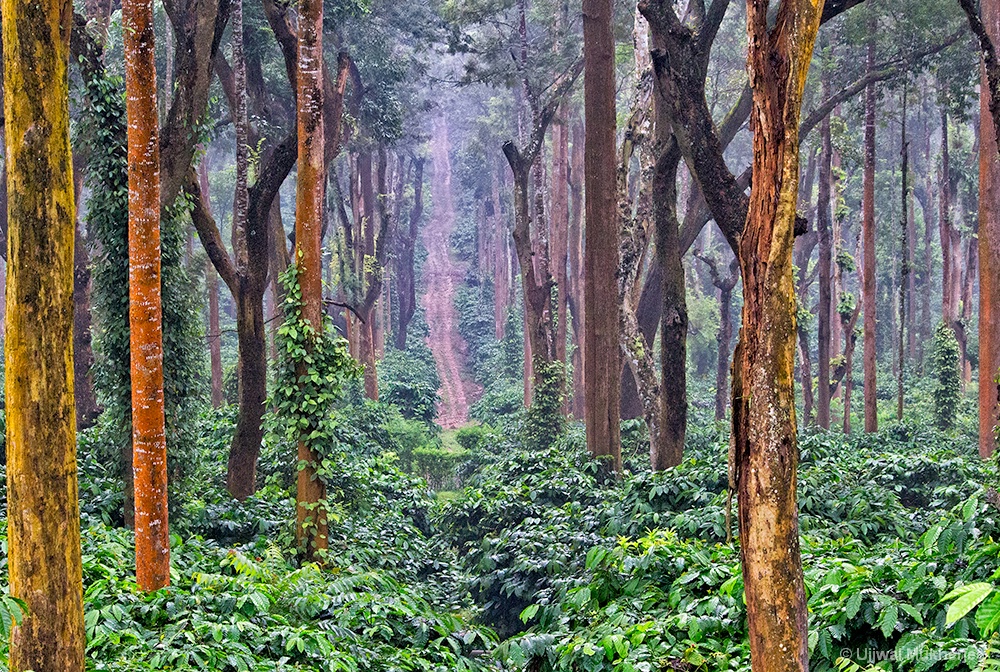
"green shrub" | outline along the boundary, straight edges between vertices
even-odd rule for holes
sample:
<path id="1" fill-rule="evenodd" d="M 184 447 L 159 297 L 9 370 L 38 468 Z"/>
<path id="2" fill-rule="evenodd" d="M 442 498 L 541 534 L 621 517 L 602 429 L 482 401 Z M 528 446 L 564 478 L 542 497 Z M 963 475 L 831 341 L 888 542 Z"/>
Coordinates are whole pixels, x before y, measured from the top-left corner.
<path id="1" fill-rule="evenodd" d="M 456 484 L 456 468 L 467 458 L 468 454 L 465 450 L 454 451 L 432 446 L 424 446 L 412 450 L 415 472 L 424 478 L 432 488 L 436 490 L 449 489 Z"/>

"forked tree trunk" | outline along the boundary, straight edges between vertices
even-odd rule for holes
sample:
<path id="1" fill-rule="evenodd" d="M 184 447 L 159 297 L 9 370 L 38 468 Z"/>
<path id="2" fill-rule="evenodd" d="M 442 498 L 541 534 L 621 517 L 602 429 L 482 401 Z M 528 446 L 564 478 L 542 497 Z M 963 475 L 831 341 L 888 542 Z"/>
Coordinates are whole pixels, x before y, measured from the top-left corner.
<path id="1" fill-rule="evenodd" d="M 157 119 L 156 80 L 152 0 L 126 0 L 123 4 L 124 47 L 125 51 L 128 130 L 129 233 L 128 237 L 130 305 L 129 314 L 131 361 L 133 470 L 134 476 L 136 564 L 137 582 L 141 590 L 152 591 L 169 585 L 170 578 L 166 448 L 164 404 L 160 248 L 160 162 Z"/>
<path id="2" fill-rule="evenodd" d="M 585 276 L 585 348 L 586 408 L 585 419 L 588 448 L 592 456 L 610 456 L 610 466 L 616 473 L 621 471 L 620 414 L 621 362 L 619 355 L 619 313 L 616 301 L 620 235 L 615 196 L 615 163 L 609 158 L 615 156 L 615 131 L 616 127 L 613 16 L 613 0 L 583 0 L 583 17 L 585 84 L 585 199 L 587 230 L 584 254 Z"/>
<path id="3" fill-rule="evenodd" d="M 322 38 L 323 6 L 321 0 L 303 0 L 299 3 L 297 89 L 298 169 L 296 196 L 296 258 L 302 295 L 302 317 L 318 334 L 323 328 L 322 264 L 321 235 L 324 194 L 324 135 L 322 69 L 323 57 Z M 321 457 L 310 445 L 300 439 L 298 446 L 297 507 L 296 539 L 304 557 L 311 560 L 328 547 L 328 521 L 325 507 L 326 491 L 325 483 L 316 471 Z"/>
<path id="4" fill-rule="evenodd" d="M 876 315 L 875 232 L 874 204 L 875 190 L 875 127 L 877 99 L 875 86 L 873 82 L 865 88 L 865 149 L 864 160 L 862 233 L 863 241 L 863 273 L 864 335 L 863 339 L 864 361 L 864 402 L 865 432 L 876 432 L 878 427 L 877 412 L 876 349 Z M 867 72 L 872 72 L 875 64 L 875 14 L 871 12 L 868 27 Z"/>
<path id="5" fill-rule="evenodd" d="M 752 667 L 755 672 L 804 672 L 808 671 L 807 614 L 799 542 L 796 497 L 797 450 L 794 394 L 795 304 L 792 256 L 798 182 L 798 123 L 802 93 L 821 17 L 822 1 L 798 0 L 781 3 L 774 29 L 768 30 L 768 0 L 747 0 L 749 72 L 753 93 L 753 179 L 748 218 L 739 246 L 744 290 L 743 323 L 734 363 L 733 396 L 733 479 L 738 492 L 740 541 Z"/>
<path id="6" fill-rule="evenodd" d="M 68 63 L 71 3 L 64 0 L 5 3 L 3 13 L 6 146 L 8 201 L 6 340 L 6 423 L 9 595 L 25 600 L 29 611 L 20 624 L 12 624 L 9 664 L 14 672 L 36 671 L 83 672 L 85 648 L 72 353 L 75 211 L 70 162 Z"/>

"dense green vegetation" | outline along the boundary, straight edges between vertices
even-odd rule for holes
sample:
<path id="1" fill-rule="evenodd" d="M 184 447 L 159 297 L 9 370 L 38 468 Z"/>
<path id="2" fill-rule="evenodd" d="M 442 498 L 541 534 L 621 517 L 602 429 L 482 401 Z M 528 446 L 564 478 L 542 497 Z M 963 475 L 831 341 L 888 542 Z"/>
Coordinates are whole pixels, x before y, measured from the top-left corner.
<path id="1" fill-rule="evenodd" d="M 196 423 L 197 457 L 188 473 L 172 484 L 172 587 L 145 596 L 135 588 L 131 533 L 121 528 L 121 485 L 105 457 L 113 448 L 99 426 L 82 434 L 80 453 L 88 656 L 95 669 L 340 670 L 748 670 L 742 583 L 726 476 L 727 434 L 705 418 L 696 424 L 684 463 L 672 472 L 650 473 L 639 422 L 625 425 L 626 474 L 610 481 L 584 450 L 582 433 L 575 427 L 548 451 L 525 449 L 522 415 L 509 416 L 502 427 L 464 429 L 451 439 L 462 447 L 460 464 L 421 466 L 419 451 L 440 447 L 441 439 L 426 432 L 418 441 L 396 408 L 383 404 L 339 403 L 332 445 L 345 456 L 337 494 L 331 497 L 331 551 L 325 567 L 297 563 L 293 530 L 293 468 L 285 440 L 272 432 L 260 466 L 264 487 L 244 504 L 228 498 L 221 477 L 233 408 L 205 412 Z M 800 516 L 810 613 L 810 644 L 814 670 L 832 670 L 845 649 L 858 664 L 879 652 L 894 652 L 893 670 L 976 670 L 994 624 L 972 609 L 955 623 L 946 622 L 953 587 L 1000 581 L 1000 498 L 993 489 L 997 468 L 974 457 L 974 436 L 957 430 L 945 433 L 925 424 L 894 424 L 875 436 L 808 432 L 801 443 Z M 425 479 L 406 473 L 426 469 L 431 480 L 463 484 L 451 497 L 436 497 Z M 6 629 L 17 603 L 7 602 L 0 615 Z"/>

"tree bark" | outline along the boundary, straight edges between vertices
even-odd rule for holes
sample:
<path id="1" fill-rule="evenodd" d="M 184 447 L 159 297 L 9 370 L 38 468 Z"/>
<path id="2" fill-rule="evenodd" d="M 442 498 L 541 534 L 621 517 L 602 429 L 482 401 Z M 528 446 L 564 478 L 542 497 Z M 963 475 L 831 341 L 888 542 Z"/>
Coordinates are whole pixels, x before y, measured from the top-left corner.
<path id="1" fill-rule="evenodd" d="M 1000 155 L 997 144 L 997 118 L 986 112 L 993 110 L 993 96 L 996 89 L 988 86 L 987 71 L 984 65 L 981 77 L 983 81 L 980 98 L 980 170 L 979 227 L 979 374 L 979 454 L 984 459 L 989 459 L 996 450 L 996 428 L 1000 419 L 1000 399 L 997 380 L 1000 375 Z M 1000 2 L 996 0 L 982 0 L 982 21 L 985 30 L 991 39 L 1000 39 Z"/>
<path id="2" fill-rule="evenodd" d="M 581 420 L 585 418 L 584 353 L 585 345 L 583 336 L 584 310 L 583 288 L 585 281 L 583 267 L 583 240 L 584 218 L 583 189 L 585 131 L 581 122 L 577 119 L 572 127 L 572 144 L 570 156 L 570 216 L 568 242 L 568 256 L 569 268 L 568 281 L 570 285 L 568 299 L 574 346 L 572 360 L 573 374 L 571 412 L 574 418 Z"/>
<path id="3" fill-rule="evenodd" d="M 743 321 L 734 364 L 733 393 L 733 471 L 731 479 L 738 493 L 740 541 L 752 667 L 755 672 L 804 672 L 808 671 L 807 614 L 799 542 L 796 497 L 797 446 L 793 382 L 796 321 L 792 257 L 798 181 L 798 123 L 802 94 L 824 3 L 813 0 L 798 0 L 781 3 L 774 29 L 768 30 L 768 1 L 747 0 L 747 19 L 749 42 L 748 58 L 753 97 L 753 183 L 746 226 L 739 243 L 744 296 Z"/>
<path id="4" fill-rule="evenodd" d="M 613 0 L 583 0 L 585 83 L 585 200 L 587 228 L 584 255 L 585 277 L 585 333 L 586 423 L 588 449 L 594 457 L 610 456 L 610 468 L 619 474 L 621 470 L 620 415 L 621 362 L 619 356 L 619 311 L 612 308 L 617 291 L 616 271 L 619 265 L 619 224 L 616 212 L 614 162 L 607 159 L 615 155 L 615 130 L 616 126 L 613 15 Z"/>
<path id="5" fill-rule="evenodd" d="M 91 370 L 94 362 L 92 343 L 90 296 L 91 288 L 91 276 L 86 241 L 77 222 L 74 249 L 74 393 L 76 408 L 78 429 L 83 429 L 93 426 L 101 412 L 96 398 Z M 80 176 L 85 172 L 81 169 Z"/>
<path id="6" fill-rule="evenodd" d="M 27 602 L 28 612 L 20 625 L 12 624 L 9 668 L 15 672 L 56 670 L 83 672 L 85 643 L 76 452 L 76 424 L 73 385 L 73 300 L 75 213 L 70 151 L 68 66 L 72 3 L 63 1 L 23 2 L 10 0 L 2 4 L 4 99 L 9 234 L 6 243 L 8 265 L 5 356 L 6 388 L 8 536 L 10 594 Z"/>
<path id="7" fill-rule="evenodd" d="M 819 246 L 818 273 L 819 301 L 818 306 L 818 368 L 816 420 L 819 427 L 829 430 L 831 422 L 831 397 L 830 374 L 831 346 L 831 324 L 834 313 L 832 290 L 831 198 L 833 149 L 830 117 L 826 116 L 821 123 L 821 149 L 819 171 L 819 183 L 816 220 Z M 829 65 L 825 64 L 822 82 L 823 98 L 829 97 L 830 76 Z"/>
<path id="8" fill-rule="evenodd" d="M 160 254 L 160 161 L 157 122 L 156 79 L 152 0 L 124 0 L 123 14 L 128 126 L 129 246 L 130 327 L 136 563 L 137 581 L 140 590 L 153 591 L 168 585 L 170 579 L 166 447 L 165 432 Z"/>
<path id="9" fill-rule="evenodd" d="M 911 265 L 910 225 L 908 208 L 909 192 L 909 174 L 907 130 L 907 88 L 904 83 L 902 110 L 901 137 L 901 214 L 902 218 L 901 229 L 902 264 L 899 294 L 898 368 L 897 373 L 897 420 L 902 421 L 904 412 L 904 383 L 907 354 L 906 349 L 906 332 L 912 310 L 907 311 L 907 302 L 912 288 Z"/>
<path id="10" fill-rule="evenodd" d="M 863 283 L 862 294 L 864 306 L 864 418 L 865 432 L 876 432 L 878 427 L 877 411 L 876 350 L 876 286 L 875 263 L 875 226 L 874 203 L 875 189 L 876 93 L 875 86 L 872 82 L 865 89 L 865 154 L 864 158 L 862 235 L 863 239 Z M 873 71 L 875 60 L 875 14 L 871 13 L 868 26 L 867 71 Z"/>
<path id="11" fill-rule="evenodd" d="M 565 366 L 567 361 L 568 316 L 568 280 L 567 276 L 568 262 L 569 194 L 569 128 L 558 115 L 552 126 L 553 157 L 552 162 L 550 236 L 551 246 L 551 265 L 556 286 L 556 301 L 555 358 Z M 568 415 L 569 407 L 569 396 L 563 391 L 563 412 Z"/>

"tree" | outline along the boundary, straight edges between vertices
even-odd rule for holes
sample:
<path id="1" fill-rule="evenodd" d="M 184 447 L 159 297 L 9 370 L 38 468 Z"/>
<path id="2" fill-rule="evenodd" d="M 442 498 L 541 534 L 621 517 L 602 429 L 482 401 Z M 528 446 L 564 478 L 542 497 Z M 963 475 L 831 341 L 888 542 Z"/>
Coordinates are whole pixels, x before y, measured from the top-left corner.
<path id="1" fill-rule="evenodd" d="M 192 201 L 192 218 L 200 240 L 217 272 L 232 294 L 236 303 L 237 334 L 239 355 L 238 374 L 238 419 L 230 450 L 227 473 L 227 488 L 235 498 L 244 499 L 256 490 L 256 466 L 263 435 L 262 420 L 266 395 L 266 338 L 263 308 L 263 297 L 267 284 L 271 247 L 269 238 L 279 212 L 273 205 L 281 185 L 295 165 L 297 132 L 293 129 L 285 138 L 264 148 L 254 184 L 247 189 L 246 221 L 233 227 L 233 255 L 228 252 L 218 227 L 208 207 L 208 197 L 192 172 L 183 186 Z M 331 81 L 324 67 L 324 85 L 334 92 L 323 102 L 326 124 L 333 130 L 325 136 L 325 166 L 337 155 L 340 142 L 340 122 L 349 61 L 345 52 L 339 55 L 337 78 Z M 296 79 L 296 38 L 284 9 L 266 1 L 264 8 L 270 26 L 281 47 L 288 78 L 293 84 Z M 238 117 L 240 95 L 234 70 L 217 54 L 214 61 L 230 110 Z M 247 130 L 248 143 L 256 147 L 261 139 L 251 125 Z M 283 232 L 274 247 L 287 258 Z M 275 268 L 276 274 L 285 268 Z"/>
<path id="2" fill-rule="evenodd" d="M 821 427 L 829 430 L 831 423 L 830 411 L 831 397 L 830 372 L 831 349 L 832 295 L 833 276 L 831 231 L 832 221 L 831 197 L 833 150 L 830 114 L 821 121 L 821 149 L 819 169 L 819 185 L 816 217 L 819 249 L 818 274 L 819 295 L 818 308 L 818 369 L 816 422 Z M 830 96 L 830 63 L 824 63 L 822 77 L 823 99 Z"/>
<path id="3" fill-rule="evenodd" d="M 752 665 L 755 672 L 807 671 L 808 667 L 807 614 L 799 542 L 796 497 L 797 446 L 793 378 L 796 329 L 792 255 L 798 185 L 798 122 L 804 87 L 823 8 L 822 0 L 797 0 L 781 3 L 773 28 L 769 28 L 767 0 L 747 0 L 749 74 L 753 93 L 753 184 L 746 223 L 739 246 L 744 291 L 743 323 L 735 356 L 733 383 L 733 480 L 738 493 L 740 540 Z"/>
<path id="4" fill-rule="evenodd" d="M 395 262 L 397 286 L 397 303 L 399 315 L 397 324 L 395 344 L 397 349 L 406 350 L 408 329 L 416 308 L 414 264 L 414 251 L 420 223 L 423 215 L 423 177 L 425 158 L 415 158 L 412 163 L 414 169 L 413 188 L 414 193 L 412 206 L 409 217 L 408 229 L 402 232 L 397 241 L 398 246 Z"/>
<path id="5" fill-rule="evenodd" d="M 864 321 L 863 332 L 864 408 L 864 432 L 877 432 L 876 332 L 875 211 L 876 108 L 877 102 L 875 85 L 873 81 L 865 87 L 865 127 L 862 232 L 863 245 L 862 288 Z M 868 43 L 866 59 L 866 70 L 871 73 L 875 67 L 875 34 L 877 27 L 876 16 L 873 12 L 868 19 Z"/>
<path id="6" fill-rule="evenodd" d="M 996 445 L 995 433 L 1000 413 L 1000 344 L 1000 310 L 997 305 L 1000 295 L 1000 211 L 997 200 L 1000 195 L 1000 150 L 998 143 L 1000 128 L 1000 69 L 995 48 L 995 40 L 1000 38 L 1000 4 L 995 0 L 981 0 L 982 16 L 976 11 L 973 0 L 959 0 L 980 43 L 983 63 L 982 83 L 980 93 L 979 247 L 979 284 L 980 288 L 979 313 L 979 453 L 985 459 L 993 455 Z"/>
<path id="7" fill-rule="evenodd" d="M 85 643 L 76 450 L 76 425 L 73 382 L 73 293 L 75 213 L 70 153 L 68 76 L 71 3 L 66 1 L 26 2 L 10 0 L 2 4 L 4 100 L 9 234 L 7 238 L 7 284 L 5 372 L 8 527 L 9 594 L 26 602 L 28 613 L 12 630 L 10 668 L 15 670 L 83 672 Z"/>
<path id="8" fill-rule="evenodd" d="M 128 128 L 130 341 L 131 363 L 133 467 L 134 472 L 136 559 L 137 582 L 141 590 L 156 590 L 169 584 L 169 535 L 167 505 L 167 477 L 163 374 L 162 318 L 160 276 L 160 189 L 153 9 L 151 0 L 126 0 L 123 6 L 123 30 L 126 61 L 126 83 Z"/>
<path id="9" fill-rule="evenodd" d="M 609 0 L 583 0 L 583 11 L 585 87 L 585 200 L 587 229 L 585 247 L 585 324 L 585 369 L 586 389 L 585 418 L 588 448 L 593 456 L 610 456 L 612 470 L 621 471 L 620 406 L 620 384 L 621 364 L 619 356 L 619 312 L 611 307 L 616 306 L 620 232 L 617 215 L 615 185 L 615 164 L 607 158 L 615 155 L 615 129 L 616 125 L 613 18 L 613 2 Z"/>
<path id="10" fill-rule="evenodd" d="M 299 7 L 296 97 L 298 143 L 298 163 L 296 193 L 296 262 L 302 295 L 302 317 L 318 334 L 323 328 L 322 263 L 321 236 L 325 184 L 323 90 L 323 63 L 322 38 L 323 6 L 321 0 L 304 0 Z M 328 547 L 328 524 L 325 506 L 326 492 L 325 483 L 317 472 L 319 455 L 301 438 L 298 445 L 297 508 L 296 537 L 307 558 L 311 559 Z"/>

